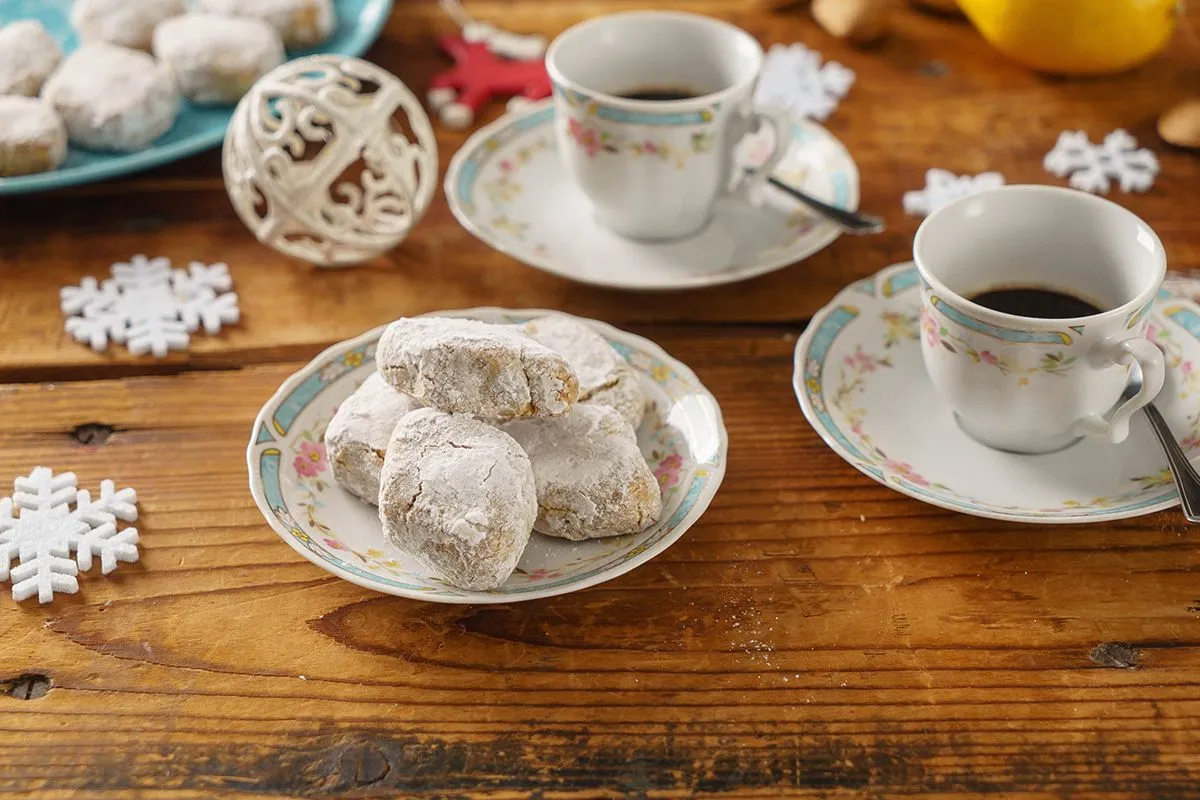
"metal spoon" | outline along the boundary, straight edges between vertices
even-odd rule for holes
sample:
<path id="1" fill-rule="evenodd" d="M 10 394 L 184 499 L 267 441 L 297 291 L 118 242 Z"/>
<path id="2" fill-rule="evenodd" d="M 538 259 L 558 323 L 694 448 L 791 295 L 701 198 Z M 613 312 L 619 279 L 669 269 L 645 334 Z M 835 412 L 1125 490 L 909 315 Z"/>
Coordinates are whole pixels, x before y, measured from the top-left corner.
<path id="1" fill-rule="evenodd" d="M 1194 523 L 1200 523 L 1200 476 L 1175 438 L 1167 422 L 1152 402 L 1143 408 L 1158 441 L 1169 463 L 1181 500 L 1181 507 L 1186 519 Z M 1134 397 L 1140 389 L 1142 384 L 1140 372 L 1136 371 L 1122 397 Z"/>
<path id="2" fill-rule="evenodd" d="M 853 212 L 830 205 L 772 176 L 768 176 L 767 182 L 804 204 L 848 233 L 858 235 L 879 233 L 885 229 L 885 221 L 880 217 Z"/>

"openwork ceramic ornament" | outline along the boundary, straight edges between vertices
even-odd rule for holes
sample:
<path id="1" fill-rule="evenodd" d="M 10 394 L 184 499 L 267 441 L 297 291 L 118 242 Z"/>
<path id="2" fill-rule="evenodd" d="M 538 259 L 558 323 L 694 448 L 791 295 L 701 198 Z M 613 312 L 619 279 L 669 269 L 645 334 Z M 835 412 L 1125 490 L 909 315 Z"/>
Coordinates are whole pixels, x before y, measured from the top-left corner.
<path id="1" fill-rule="evenodd" d="M 418 100 L 400 80 L 379 67 L 356 58 L 322 54 L 285 63 L 260 79 L 238 105 L 225 138 L 223 154 L 224 179 L 233 207 L 258 240 L 286 254 L 326 267 L 363 262 L 399 244 L 426 211 L 437 184 L 437 149 L 432 127 Z M 411 141 L 402 120 L 406 120 L 417 141 Z"/>

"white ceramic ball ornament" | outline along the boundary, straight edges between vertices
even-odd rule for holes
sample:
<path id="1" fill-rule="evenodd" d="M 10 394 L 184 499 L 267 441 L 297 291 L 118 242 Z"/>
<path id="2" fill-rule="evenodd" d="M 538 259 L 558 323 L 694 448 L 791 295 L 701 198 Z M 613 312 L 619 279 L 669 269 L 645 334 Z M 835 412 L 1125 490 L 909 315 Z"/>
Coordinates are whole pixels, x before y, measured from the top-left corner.
<path id="1" fill-rule="evenodd" d="M 237 106 L 224 141 L 223 166 L 225 185 L 237 214 L 261 242 L 283 253 L 323 266 L 344 266 L 368 260 L 398 245 L 427 209 L 436 188 L 438 163 L 434 131 L 418 99 L 399 79 L 379 67 L 357 58 L 322 55 L 287 62 L 259 79 Z M 412 142 L 394 120 L 403 115 L 418 141 Z"/>

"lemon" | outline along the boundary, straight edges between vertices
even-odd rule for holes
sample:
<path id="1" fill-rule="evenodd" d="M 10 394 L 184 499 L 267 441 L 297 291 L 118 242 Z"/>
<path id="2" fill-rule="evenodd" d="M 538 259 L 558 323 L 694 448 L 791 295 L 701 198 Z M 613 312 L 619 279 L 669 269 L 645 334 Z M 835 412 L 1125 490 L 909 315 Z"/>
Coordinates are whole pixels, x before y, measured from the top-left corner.
<path id="1" fill-rule="evenodd" d="M 1181 0 L 959 0 L 959 5 L 985 39 L 1007 56 L 1036 70 L 1059 74 L 1097 74 L 1117 72 L 1133 67 L 1151 58 L 1165 46 L 1174 30 Z"/>

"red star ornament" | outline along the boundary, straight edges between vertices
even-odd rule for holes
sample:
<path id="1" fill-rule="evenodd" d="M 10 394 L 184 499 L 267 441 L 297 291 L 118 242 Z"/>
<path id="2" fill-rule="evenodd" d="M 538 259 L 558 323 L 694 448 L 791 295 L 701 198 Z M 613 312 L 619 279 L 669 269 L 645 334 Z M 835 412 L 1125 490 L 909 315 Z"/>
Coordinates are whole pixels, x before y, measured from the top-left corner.
<path id="1" fill-rule="evenodd" d="M 494 53 L 485 42 L 469 42 L 461 36 L 445 36 L 438 39 L 438 46 L 454 60 L 454 67 L 436 75 L 431 79 L 428 100 L 444 124 L 453 128 L 462 128 L 470 125 L 483 105 L 494 97 L 520 97 L 530 101 L 550 96 L 551 86 L 543 58 L 532 60 L 513 60 Z"/>

